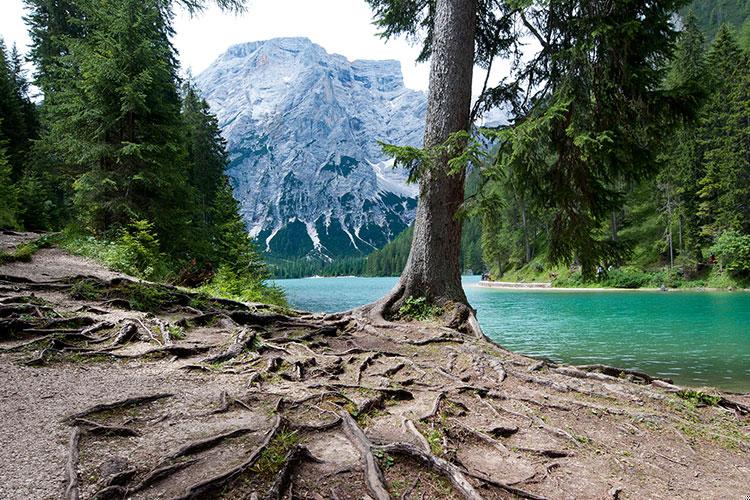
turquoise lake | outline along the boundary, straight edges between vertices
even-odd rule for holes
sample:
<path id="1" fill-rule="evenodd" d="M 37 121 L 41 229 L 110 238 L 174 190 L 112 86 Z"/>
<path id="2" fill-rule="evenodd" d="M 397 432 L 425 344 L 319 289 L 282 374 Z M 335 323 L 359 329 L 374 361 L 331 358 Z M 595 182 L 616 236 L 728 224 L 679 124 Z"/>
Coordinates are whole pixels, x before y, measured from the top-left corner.
<path id="1" fill-rule="evenodd" d="M 572 364 L 601 363 L 642 370 L 654 375 L 671 378 L 677 383 L 695 386 L 712 386 L 731 391 L 750 392 L 750 292 L 727 292 L 559 291 L 534 291 L 489 289 L 477 287 L 478 277 L 465 277 L 464 285 L 469 301 L 477 310 L 479 321 L 487 335 L 502 346 L 520 353 Z M 287 293 L 290 302 L 295 308 L 321 312 L 338 312 L 374 301 L 392 288 L 397 278 L 314 278 L 276 281 Z"/>

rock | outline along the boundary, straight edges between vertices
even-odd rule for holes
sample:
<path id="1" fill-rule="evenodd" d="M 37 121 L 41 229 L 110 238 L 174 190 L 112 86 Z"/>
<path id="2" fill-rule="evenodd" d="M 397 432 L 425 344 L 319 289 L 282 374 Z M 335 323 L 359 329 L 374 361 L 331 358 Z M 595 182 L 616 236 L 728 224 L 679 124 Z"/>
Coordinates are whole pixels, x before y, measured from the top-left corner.
<path id="1" fill-rule="evenodd" d="M 404 88 L 399 61 L 349 61 L 340 55 L 330 54 L 306 38 L 281 38 L 233 46 L 197 77 L 197 83 L 218 119 L 228 143 L 231 159 L 228 171 L 244 217 L 252 234 L 266 251 L 280 257 L 360 255 L 385 245 L 414 220 L 417 191 L 416 186 L 405 184 L 406 171 L 391 169 L 392 161 L 385 157 L 378 142 L 416 146 L 421 145 L 426 108 L 426 98 L 423 93 Z"/>

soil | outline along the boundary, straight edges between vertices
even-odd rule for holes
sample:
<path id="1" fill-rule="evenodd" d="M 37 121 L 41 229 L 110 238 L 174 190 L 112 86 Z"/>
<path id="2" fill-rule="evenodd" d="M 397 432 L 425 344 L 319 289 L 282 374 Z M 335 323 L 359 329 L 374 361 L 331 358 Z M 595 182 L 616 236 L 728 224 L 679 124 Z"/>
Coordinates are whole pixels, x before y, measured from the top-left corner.
<path id="1" fill-rule="evenodd" d="M 210 298 L 176 288 L 138 281 L 106 270 L 94 262 L 52 248 L 40 250 L 30 262 L 0 266 L 0 499 L 46 498 L 416 498 L 742 498 L 750 493 L 750 395 L 678 387 L 642 374 L 603 366 L 571 367 L 528 358 L 431 322 L 374 322 L 357 314 L 318 315 Z M 10 248 L 35 236 L 0 235 L 0 248 Z"/>

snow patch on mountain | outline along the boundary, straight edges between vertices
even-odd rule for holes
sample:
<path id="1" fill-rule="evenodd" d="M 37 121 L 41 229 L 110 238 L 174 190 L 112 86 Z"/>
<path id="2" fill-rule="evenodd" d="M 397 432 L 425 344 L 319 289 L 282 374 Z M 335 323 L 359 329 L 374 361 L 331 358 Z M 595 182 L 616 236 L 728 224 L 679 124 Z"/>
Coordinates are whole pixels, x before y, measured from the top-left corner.
<path id="1" fill-rule="evenodd" d="M 327 258 L 368 253 L 390 241 L 413 221 L 416 205 L 417 187 L 406 183 L 407 172 L 393 168 L 393 161 L 382 153 L 379 142 L 416 146 L 421 146 L 427 101 L 423 93 L 405 88 L 399 61 L 349 61 L 343 56 L 329 53 L 306 38 L 280 38 L 233 46 L 197 77 L 197 83 L 218 119 L 229 148 L 231 162 L 227 171 L 251 234 L 273 255 L 286 258 L 312 256 Z"/>

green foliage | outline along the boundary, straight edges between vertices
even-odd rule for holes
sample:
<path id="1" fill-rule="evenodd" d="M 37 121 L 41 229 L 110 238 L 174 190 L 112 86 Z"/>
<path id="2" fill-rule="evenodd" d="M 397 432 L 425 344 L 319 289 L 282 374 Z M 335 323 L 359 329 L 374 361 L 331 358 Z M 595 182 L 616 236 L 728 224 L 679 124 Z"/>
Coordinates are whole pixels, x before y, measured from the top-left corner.
<path id="1" fill-rule="evenodd" d="M 723 399 L 719 396 L 712 396 L 701 391 L 691 390 L 683 390 L 676 393 L 676 395 L 688 403 L 693 406 L 715 406 Z"/>
<path id="2" fill-rule="evenodd" d="M 689 5 L 689 9 L 695 13 L 700 28 L 706 35 L 709 39 L 713 39 L 722 24 L 728 24 L 738 29 L 748 19 L 750 19 L 750 1 L 746 0 L 713 0 L 709 1 L 701 0 L 695 0 Z"/>
<path id="3" fill-rule="evenodd" d="M 246 302 L 265 303 L 286 306 L 287 304 L 283 290 L 278 286 L 269 284 L 252 274 L 240 275 L 227 266 L 221 266 L 210 282 L 200 288 L 202 292 L 211 295 Z"/>
<path id="4" fill-rule="evenodd" d="M 75 220 L 76 233 L 68 231 L 62 243 L 68 250 L 99 259 L 112 269 L 151 280 L 174 280 L 194 287 L 212 278 L 215 269 L 223 268 L 217 287 L 234 291 L 236 295 L 259 298 L 259 289 L 276 302 L 284 301 L 278 291 L 264 286 L 265 266 L 249 238 L 224 171 L 229 160 L 217 121 L 191 81 L 181 84 L 177 74 L 177 55 L 171 43 L 174 3 L 198 12 L 207 4 L 202 0 L 54 0 L 26 0 L 32 46 L 31 57 L 37 68 L 36 83 L 45 93 L 42 108 L 43 133 L 28 156 L 31 163 L 17 179 L 18 222 L 28 228 L 60 227 Z M 240 0 L 215 0 L 222 8 L 237 9 L 244 3 Z M 0 74 L 0 108 L 2 104 L 3 82 L 12 82 Z M 21 77 L 15 77 L 16 87 L 25 88 Z M 234 283 L 252 283 L 243 287 Z"/>
<path id="5" fill-rule="evenodd" d="M 21 244 L 11 253 L 0 252 L 0 265 L 1 265 L 13 262 L 30 262 L 35 254 L 39 249 L 51 246 L 52 242 L 52 238 L 44 236 L 32 242 Z"/>
<path id="6" fill-rule="evenodd" d="M 616 288 L 639 288 L 648 286 L 651 282 L 651 275 L 639 269 L 627 266 L 625 267 L 611 270 L 606 273 L 606 277 L 600 281 L 601 286 Z"/>
<path id="7" fill-rule="evenodd" d="M 722 268 L 732 273 L 739 274 L 746 274 L 750 273 L 750 235 L 744 235 L 734 231 L 727 231 L 721 235 L 710 249 L 711 253 L 716 256 Z"/>
<path id="8" fill-rule="evenodd" d="M 410 296 L 405 299 L 402 306 L 399 309 L 398 318 L 419 321 L 426 321 L 434 319 L 442 314 L 443 312 L 442 308 L 430 303 L 425 297 L 416 297 Z"/>
<path id="9" fill-rule="evenodd" d="M 0 145 L 0 186 L 4 186 L 0 191 L 0 228 L 13 229 L 18 228 L 18 223 L 16 219 L 17 192 L 16 188 L 11 182 L 11 168 L 8 162 L 5 148 Z"/>
<path id="10" fill-rule="evenodd" d="M 163 261 L 164 257 L 159 251 L 160 246 L 152 223 L 146 220 L 136 220 L 131 223 L 128 228 L 121 231 L 121 235 L 115 246 L 116 254 L 109 257 L 116 264 L 122 272 L 146 279 L 150 279 L 163 276 Z"/>
<path id="11" fill-rule="evenodd" d="M 287 453 L 296 445 L 300 442 L 300 435 L 295 431 L 291 431 L 283 430 L 276 434 L 267 447 L 265 447 L 252 470 L 266 479 L 272 479 L 284 464 Z"/>
<path id="12" fill-rule="evenodd" d="M 72 298 L 79 300 L 87 300 L 92 301 L 100 299 L 103 293 L 101 289 L 91 282 L 87 280 L 77 280 L 72 285 L 69 292 Z"/>
<path id="13" fill-rule="evenodd" d="M 59 241 L 60 246 L 74 254 L 85 256 L 101 262 L 110 269 L 153 281 L 166 280 L 173 276 L 175 271 L 168 263 L 165 256 L 159 252 L 158 242 L 150 224 L 146 221 L 137 221 L 127 229 L 122 230 L 119 238 L 115 240 L 103 240 L 68 229 Z"/>

